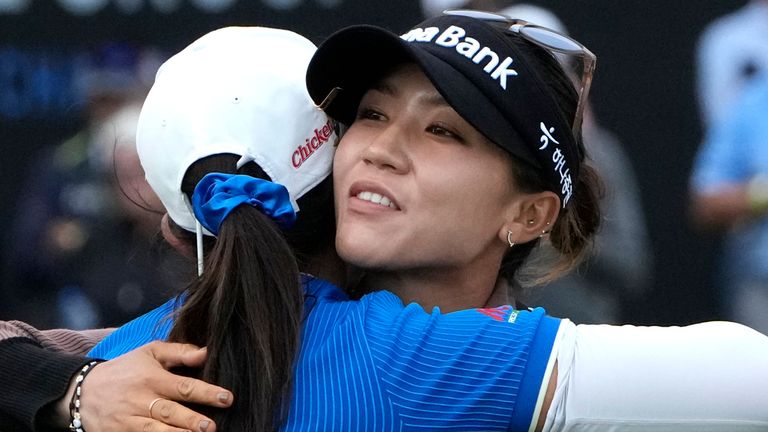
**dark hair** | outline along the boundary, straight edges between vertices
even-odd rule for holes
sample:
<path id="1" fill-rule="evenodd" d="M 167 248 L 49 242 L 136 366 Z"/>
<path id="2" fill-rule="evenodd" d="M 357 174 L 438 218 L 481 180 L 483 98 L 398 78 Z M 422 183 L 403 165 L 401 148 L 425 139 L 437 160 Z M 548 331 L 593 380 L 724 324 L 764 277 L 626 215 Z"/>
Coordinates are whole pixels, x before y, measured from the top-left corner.
<path id="1" fill-rule="evenodd" d="M 331 242 L 335 235 L 330 176 L 299 200 L 298 219 L 292 228 L 284 232 L 269 218 L 256 208 L 249 206 L 239 206 L 223 221 L 217 239 L 207 238 L 205 242 L 205 272 L 187 287 L 185 303 L 178 311 L 169 339 L 208 347 L 208 358 L 202 374 L 203 379 L 232 390 L 235 396 L 233 406 L 228 409 L 211 411 L 218 430 L 232 432 L 268 431 L 277 429 L 287 413 L 286 408 L 292 386 L 293 366 L 299 343 L 300 324 L 303 318 L 303 296 L 296 256 L 309 258 Z M 198 181 L 209 172 L 234 173 L 238 157 L 233 155 L 216 155 L 196 161 L 186 172 L 181 190 L 190 197 Z M 248 163 L 236 173 L 269 179 L 262 169 L 254 163 Z"/>
<path id="2" fill-rule="evenodd" d="M 568 205 L 560 211 L 560 215 L 551 228 L 549 238 L 552 245 L 558 252 L 558 260 L 543 274 L 535 277 L 534 283 L 542 283 L 556 279 L 580 263 L 591 245 L 593 236 L 600 229 L 601 213 L 599 201 L 603 193 L 603 184 L 594 168 L 589 164 L 584 149 L 582 137 L 580 133 L 575 139 L 581 153 L 581 163 L 578 177 L 574 182 L 574 194 Z M 578 102 L 578 95 L 571 80 L 551 53 L 515 35 L 510 35 L 510 40 L 520 51 L 534 70 L 539 73 L 542 80 L 548 87 L 564 118 L 569 119 L 568 124 L 572 123 Z M 528 192 L 537 192 L 547 190 L 545 183 L 535 167 L 512 155 L 513 175 L 516 183 L 522 189 Z M 527 243 L 515 245 L 503 258 L 500 275 L 510 281 L 514 279 L 518 271 L 541 240 L 537 239 Z"/>

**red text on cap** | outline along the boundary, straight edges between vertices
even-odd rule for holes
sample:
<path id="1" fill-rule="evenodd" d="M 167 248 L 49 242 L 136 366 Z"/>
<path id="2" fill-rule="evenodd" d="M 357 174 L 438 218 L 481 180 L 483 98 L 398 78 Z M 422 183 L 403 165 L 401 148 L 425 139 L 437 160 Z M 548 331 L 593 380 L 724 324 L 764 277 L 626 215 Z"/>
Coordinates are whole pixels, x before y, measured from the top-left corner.
<path id="1" fill-rule="evenodd" d="M 314 134 L 309 138 L 305 139 L 305 144 L 299 146 L 292 154 L 292 163 L 294 168 L 298 168 L 324 144 L 330 139 L 334 132 L 334 128 L 330 120 L 320 128 L 314 128 Z"/>

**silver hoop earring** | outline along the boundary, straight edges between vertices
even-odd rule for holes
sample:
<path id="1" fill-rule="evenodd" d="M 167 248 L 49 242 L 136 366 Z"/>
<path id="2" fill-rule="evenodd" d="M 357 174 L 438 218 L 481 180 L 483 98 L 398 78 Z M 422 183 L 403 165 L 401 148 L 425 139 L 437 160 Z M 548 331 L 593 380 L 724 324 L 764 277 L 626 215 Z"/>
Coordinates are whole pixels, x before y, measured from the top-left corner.
<path id="1" fill-rule="evenodd" d="M 516 243 L 512 241 L 512 236 L 513 232 L 512 231 L 508 231 L 507 240 L 509 244 L 509 247 L 512 248 L 515 244 Z"/>

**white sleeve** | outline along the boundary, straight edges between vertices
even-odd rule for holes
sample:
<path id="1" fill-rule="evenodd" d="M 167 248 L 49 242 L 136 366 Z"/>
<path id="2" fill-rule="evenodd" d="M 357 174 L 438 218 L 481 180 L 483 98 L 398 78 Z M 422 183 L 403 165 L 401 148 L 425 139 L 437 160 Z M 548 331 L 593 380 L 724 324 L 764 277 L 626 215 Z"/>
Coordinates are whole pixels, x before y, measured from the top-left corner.
<path id="1" fill-rule="evenodd" d="M 558 354 L 558 380 L 555 395 L 546 420 L 544 432 L 617 432 L 621 431 L 652 432 L 748 432 L 768 431 L 768 337 L 742 325 L 724 322 L 710 322 L 684 327 L 651 327 L 588 325 L 571 325 L 569 333 L 563 338 Z"/>

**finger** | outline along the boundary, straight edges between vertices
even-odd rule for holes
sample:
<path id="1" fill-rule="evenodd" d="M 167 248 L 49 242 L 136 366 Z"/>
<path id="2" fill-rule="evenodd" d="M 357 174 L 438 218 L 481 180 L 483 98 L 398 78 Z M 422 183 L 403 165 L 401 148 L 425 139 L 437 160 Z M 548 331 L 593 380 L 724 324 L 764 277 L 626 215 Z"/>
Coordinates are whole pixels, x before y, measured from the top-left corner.
<path id="1" fill-rule="evenodd" d="M 181 428 L 165 424 L 160 421 L 143 417 L 132 417 L 125 421 L 127 428 L 121 429 L 131 432 L 192 432 L 196 430 L 192 430 Z"/>
<path id="2" fill-rule="evenodd" d="M 207 358 L 207 348 L 203 347 L 195 350 L 187 351 L 182 359 L 183 364 L 188 367 L 203 367 Z"/>
<path id="3" fill-rule="evenodd" d="M 192 344 L 173 343 L 165 342 L 155 341 L 142 348 L 149 352 L 166 370 L 178 366 L 186 366 L 193 367 L 202 365 L 205 361 L 206 351 Z"/>
<path id="4" fill-rule="evenodd" d="M 157 386 L 160 395 L 175 401 L 190 402 L 214 407 L 225 408 L 230 406 L 233 400 L 233 396 L 231 392 L 221 387 L 196 379 L 173 374 L 169 372 L 166 372 L 157 378 Z"/>
<path id="5" fill-rule="evenodd" d="M 211 432 L 215 431 L 215 423 L 210 419 L 178 403 L 164 399 L 157 402 L 152 406 L 151 415 L 152 419 L 160 421 L 165 424 L 198 432 Z"/>
<path id="6" fill-rule="evenodd" d="M 186 345 L 186 347 L 182 348 L 183 351 L 179 359 L 182 365 L 185 366 L 195 368 L 199 368 L 203 367 L 207 358 L 207 348 L 199 348 L 193 345 Z"/>

